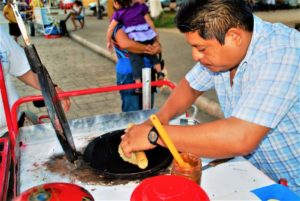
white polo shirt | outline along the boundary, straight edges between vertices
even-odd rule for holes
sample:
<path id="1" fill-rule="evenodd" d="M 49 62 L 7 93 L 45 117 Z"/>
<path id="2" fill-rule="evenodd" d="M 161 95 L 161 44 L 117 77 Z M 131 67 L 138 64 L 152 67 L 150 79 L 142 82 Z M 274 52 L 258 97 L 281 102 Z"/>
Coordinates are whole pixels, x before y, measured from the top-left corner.
<path id="1" fill-rule="evenodd" d="M 13 82 L 11 76 L 17 77 L 23 75 L 31 69 L 24 51 L 15 41 L 11 36 L 0 27 L 0 59 L 5 79 L 6 88 L 7 90 L 10 107 L 11 108 L 13 104 L 19 97 L 16 90 Z M 0 95 L 1 99 L 0 100 L 0 136 L 2 136 L 7 130 L 6 124 L 6 120 L 3 103 L 1 93 Z"/>

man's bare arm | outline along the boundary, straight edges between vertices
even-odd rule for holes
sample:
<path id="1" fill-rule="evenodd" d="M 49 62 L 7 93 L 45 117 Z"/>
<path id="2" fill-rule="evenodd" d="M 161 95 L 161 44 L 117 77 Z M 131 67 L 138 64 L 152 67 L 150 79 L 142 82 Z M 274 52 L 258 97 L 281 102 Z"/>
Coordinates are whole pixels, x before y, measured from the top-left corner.
<path id="1" fill-rule="evenodd" d="M 165 127 L 168 133 L 170 133 L 172 139 L 179 150 L 185 152 L 191 152 L 203 157 L 229 157 L 239 155 L 244 155 L 248 154 L 256 148 L 262 139 L 268 132 L 270 129 L 266 127 L 262 126 L 246 121 L 233 117 L 219 120 L 194 126 L 168 126 L 167 123 L 173 118 L 185 112 L 191 104 L 193 104 L 197 97 L 202 94 L 202 93 L 191 88 L 190 87 L 186 79 L 182 79 L 166 102 L 162 107 L 157 114 L 158 118 L 166 125 Z M 178 108 L 178 105 L 183 105 L 183 107 Z"/>
<path id="2" fill-rule="evenodd" d="M 264 137 L 266 136 L 270 129 L 266 127 L 233 117 L 229 118 L 223 119 L 193 126 L 186 126 L 164 125 L 164 127 L 169 135 L 175 146 L 180 152 L 186 152 L 193 153 L 201 157 L 214 158 L 224 158 L 238 156 L 243 156 L 247 155 L 256 149 Z M 127 130 L 125 134 L 122 137 L 121 146 L 125 155 L 130 156 L 131 152 L 145 150 L 153 148 L 154 146 L 150 144 L 147 138 L 151 126 L 144 124 L 134 126 Z M 158 144 L 165 146 L 165 145 L 159 137 Z"/>
<path id="3" fill-rule="evenodd" d="M 153 54 L 157 54 L 161 52 L 161 48 L 160 44 L 157 43 L 153 45 L 145 45 L 135 41 L 129 38 L 128 37 L 125 32 L 121 29 L 119 29 L 116 34 L 115 36 L 116 40 L 117 43 L 120 48 L 125 49 L 133 53 L 137 53 L 138 54 L 142 53 Z"/>
<path id="4" fill-rule="evenodd" d="M 178 115 L 183 114 L 201 93 L 189 87 L 188 83 L 184 78 L 178 85 L 167 101 L 158 112 L 157 115 L 160 120 L 164 125 L 164 127 L 174 143 L 177 149 L 182 152 L 190 152 L 203 157 L 222 158 L 243 155 L 247 155 L 257 147 L 265 135 L 269 132 L 270 128 L 266 127 L 243 120 L 234 117 L 228 118 L 193 126 L 180 126 L 168 125 L 169 120 Z M 147 122 L 130 128 L 123 137 L 121 145 L 125 155 L 129 156 L 132 151 L 138 151 L 153 148 L 153 146 L 148 142 L 147 137 L 149 131 L 151 127 L 151 123 L 148 120 Z M 165 146 L 163 142 L 159 138 L 158 142 L 160 145 Z M 180 105 L 184 105 L 181 107 L 177 107 Z"/>
<path id="5" fill-rule="evenodd" d="M 166 131 L 168 132 L 177 149 L 183 152 L 190 152 L 198 155 L 202 157 L 215 158 L 221 158 L 237 156 L 243 156 L 248 154 L 255 150 L 263 138 L 268 132 L 270 129 L 266 127 L 233 117 L 229 118 L 223 119 L 193 126 L 165 126 Z M 158 143 L 163 144 L 161 141 Z"/>
<path id="6" fill-rule="evenodd" d="M 34 73 L 30 70 L 24 74 L 23 75 L 18 77 L 18 79 L 19 79 L 26 84 L 38 90 L 42 90 L 41 89 L 38 79 L 37 74 Z M 70 99 L 67 97 L 61 100 L 62 105 L 65 111 L 68 111 L 70 108 L 71 102 L 70 104 Z M 64 91 L 61 88 L 57 87 L 55 87 L 57 93 L 62 92 Z"/>
<path id="7" fill-rule="evenodd" d="M 19 79 L 26 84 L 38 90 L 42 89 L 40 87 L 40 86 L 37 75 L 30 70 L 29 71 L 22 75 L 17 78 Z"/>

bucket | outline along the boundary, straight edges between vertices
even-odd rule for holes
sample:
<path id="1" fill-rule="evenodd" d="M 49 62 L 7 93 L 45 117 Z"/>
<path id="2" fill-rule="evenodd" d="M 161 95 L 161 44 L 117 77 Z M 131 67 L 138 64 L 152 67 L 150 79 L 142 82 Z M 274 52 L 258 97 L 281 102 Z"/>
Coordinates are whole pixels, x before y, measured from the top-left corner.
<path id="1" fill-rule="evenodd" d="M 170 175 L 162 175 L 149 178 L 144 180 L 136 187 L 131 196 L 131 201 L 173 201 L 177 200 L 202 201 L 209 201 L 209 198 L 203 189 L 198 185 L 194 182 L 188 179 L 182 177 Z"/>

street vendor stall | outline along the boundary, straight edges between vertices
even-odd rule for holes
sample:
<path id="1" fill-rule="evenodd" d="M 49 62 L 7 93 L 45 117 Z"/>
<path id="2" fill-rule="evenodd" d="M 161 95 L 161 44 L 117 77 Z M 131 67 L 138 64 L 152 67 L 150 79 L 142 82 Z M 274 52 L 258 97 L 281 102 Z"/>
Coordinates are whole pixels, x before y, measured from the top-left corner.
<path id="1" fill-rule="evenodd" d="M 30 198 L 41 196 L 50 197 L 73 187 L 88 195 L 93 196 L 87 200 L 130 200 L 133 192 L 147 179 L 157 175 L 170 175 L 169 167 L 173 159 L 166 148 L 158 146 L 151 150 L 144 151 L 150 163 L 146 169 L 139 169 L 121 159 L 118 152 L 118 147 L 121 141 L 120 137 L 129 123 L 138 124 L 148 119 L 151 114 L 156 113 L 155 109 L 144 110 L 132 112 L 100 115 L 71 120 L 67 119 L 61 106 L 60 98 L 121 90 L 131 89 L 148 85 L 148 90 L 152 86 L 159 86 L 166 85 L 174 89 L 174 84 L 168 81 L 159 81 L 150 83 L 149 79 L 145 83 L 103 87 L 65 92 L 57 94 L 50 76 L 37 54 L 35 47 L 30 42 L 28 37 L 24 32 L 24 25 L 20 24 L 26 46 L 25 51 L 33 72 L 37 73 L 42 91 L 42 96 L 32 96 L 24 97 L 15 102 L 11 109 L 8 103 L 1 63 L 0 64 L 0 87 L 6 116 L 8 131 L 8 137 L 0 140 L 1 145 L 0 154 L 2 163 L 0 163 L 0 180 L 2 188 L 0 192 L 0 199 L 6 200 L 8 191 L 12 189 L 14 197 L 25 195 Z M 281 185 L 277 184 L 241 156 L 230 160 L 225 160 L 216 166 L 211 163 L 214 159 L 202 159 L 202 178 L 197 184 L 192 182 L 195 187 L 202 190 L 210 200 L 230 200 L 234 199 L 247 200 L 267 200 L 271 199 L 284 200 L 290 196 L 291 192 Z M 21 103 L 44 99 L 51 122 L 17 129 L 17 111 Z M 193 125 L 201 123 L 201 118 L 197 121 L 183 113 L 168 123 L 175 125 Z M 64 183 L 63 187 L 53 190 L 41 187 L 33 188 L 39 185 L 50 185 L 54 183 Z M 165 182 L 170 186 L 169 191 L 173 191 L 171 182 Z M 188 190 L 190 185 L 181 187 Z M 142 198 L 146 198 L 147 194 L 142 194 Z M 149 92 L 145 99 L 151 97 Z M 93 145 L 95 139 L 97 143 Z M 160 190 L 159 185 L 156 190 Z"/>
<path id="2" fill-rule="evenodd" d="M 17 175 L 17 190 L 18 194 L 38 185 L 56 182 L 61 182 L 79 185 L 85 189 L 92 195 L 95 200 L 129 200 L 133 192 L 143 179 L 108 179 L 82 164 L 76 167 L 72 163 L 68 161 L 62 148 L 56 136 L 55 130 L 50 123 L 45 123 L 21 128 L 18 133 L 15 144 L 16 146 L 14 155 L 17 157 L 19 165 L 19 172 Z M 273 181 L 242 157 L 238 157 L 222 164 L 203 170 L 202 174 L 201 185 L 211 200 L 235 199 L 244 200 L 262 200 L 253 193 L 255 189 L 266 188 L 262 193 L 270 198 L 274 198 L 274 191 L 267 190 L 271 187 L 275 185 Z M 97 137 L 104 135 L 109 132 L 125 128 L 130 123 L 139 123 L 145 120 L 157 110 L 145 110 L 141 111 L 93 116 L 68 121 L 76 149 L 79 156 L 83 153 L 88 143 Z M 181 115 L 169 123 L 179 125 L 188 122 L 197 123 L 185 115 Z M 169 168 L 167 167 L 160 170 L 154 174 L 169 174 Z M 23 99 L 17 103 L 24 102 L 35 99 L 40 99 L 40 95 Z M 202 167 L 206 167 L 212 159 L 203 159 Z M 91 91 L 85 90 L 75 92 L 74 94 L 91 93 Z M 99 88 L 99 91 L 106 91 L 106 89 Z M 71 95 L 68 91 L 63 95 Z M 148 178 L 154 176 L 149 174 Z M 272 195 L 267 193 L 273 192 Z"/>
<path id="3" fill-rule="evenodd" d="M 20 170 L 19 187 L 21 192 L 40 184 L 55 182 L 61 182 L 74 183 L 83 187 L 91 193 L 95 200 L 129 200 L 132 192 L 139 185 L 140 180 L 122 179 L 106 179 L 101 176 L 94 173 L 87 173 L 87 169 L 79 168 L 76 170 L 72 169 L 72 164 L 67 161 L 61 148 L 55 136 L 55 132 L 50 124 L 44 124 L 27 127 L 20 129 L 20 134 L 18 138 L 18 144 L 22 142 L 20 148 Z M 217 200 L 237 195 L 242 199 L 250 198 L 260 200 L 253 194 L 249 191 L 262 187 L 274 184 L 274 182 L 243 158 L 239 157 L 225 163 L 208 169 L 203 171 L 202 176 L 201 186 L 207 193 L 211 200 Z M 147 110 L 141 111 L 125 113 L 103 115 L 83 118 L 69 121 L 76 148 L 79 152 L 83 152 L 88 143 L 93 139 L 108 132 L 124 128 L 131 122 L 140 123 L 156 110 Z M 170 124 L 180 124 L 180 119 L 185 116 L 173 120 Z M 169 174 L 168 170 L 161 170 L 158 174 Z M 203 159 L 203 167 L 211 160 Z"/>

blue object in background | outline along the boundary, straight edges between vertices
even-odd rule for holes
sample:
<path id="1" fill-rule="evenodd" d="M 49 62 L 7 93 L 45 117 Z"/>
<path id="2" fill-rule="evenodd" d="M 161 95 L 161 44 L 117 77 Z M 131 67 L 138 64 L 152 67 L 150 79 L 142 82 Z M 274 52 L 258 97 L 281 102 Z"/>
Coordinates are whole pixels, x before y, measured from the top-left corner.
<path id="1" fill-rule="evenodd" d="M 60 33 L 58 29 L 55 25 L 46 25 L 44 29 L 45 31 L 45 35 L 59 35 Z"/>
<path id="2" fill-rule="evenodd" d="M 300 201 L 300 197 L 296 194 L 290 190 L 286 187 L 280 184 L 275 184 L 268 186 L 252 190 L 251 192 L 253 193 L 263 201 L 268 201 L 269 199 L 273 199 L 285 201 Z"/>

